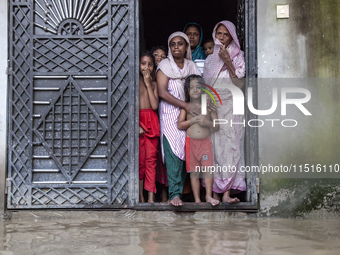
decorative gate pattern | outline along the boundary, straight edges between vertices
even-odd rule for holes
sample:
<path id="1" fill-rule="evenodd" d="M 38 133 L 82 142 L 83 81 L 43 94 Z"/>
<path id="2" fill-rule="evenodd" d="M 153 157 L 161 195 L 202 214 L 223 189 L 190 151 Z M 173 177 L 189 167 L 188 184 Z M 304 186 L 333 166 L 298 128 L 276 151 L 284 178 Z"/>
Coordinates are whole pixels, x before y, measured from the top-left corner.
<path id="1" fill-rule="evenodd" d="M 136 0 L 118 0 L 13 0 L 10 4 L 10 37 L 9 102 L 8 181 L 8 208 L 45 208 L 132 207 L 135 201 L 134 146 L 135 137 L 128 130 L 134 130 L 136 124 L 134 120 L 136 106 L 134 87 L 136 76 L 135 39 L 138 35 L 135 25 Z"/>

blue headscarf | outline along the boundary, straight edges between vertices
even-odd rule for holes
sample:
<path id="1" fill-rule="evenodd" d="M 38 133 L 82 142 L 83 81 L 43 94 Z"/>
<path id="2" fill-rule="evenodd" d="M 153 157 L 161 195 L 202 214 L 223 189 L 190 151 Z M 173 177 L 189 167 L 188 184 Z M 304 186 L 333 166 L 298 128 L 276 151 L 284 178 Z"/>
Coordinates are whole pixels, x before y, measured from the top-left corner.
<path id="1" fill-rule="evenodd" d="M 200 39 L 199 43 L 195 49 L 191 52 L 192 58 L 193 61 L 197 59 L 206 59 L 205 51 L 201 45 L 203 38 L 203 32 L 202 27 L 198 24 L 194 22 L 189 22 L 184 28 L 183 32 L 185 33 L 187 27 L 194 26 L 199 28 L 200 34 Z"/>

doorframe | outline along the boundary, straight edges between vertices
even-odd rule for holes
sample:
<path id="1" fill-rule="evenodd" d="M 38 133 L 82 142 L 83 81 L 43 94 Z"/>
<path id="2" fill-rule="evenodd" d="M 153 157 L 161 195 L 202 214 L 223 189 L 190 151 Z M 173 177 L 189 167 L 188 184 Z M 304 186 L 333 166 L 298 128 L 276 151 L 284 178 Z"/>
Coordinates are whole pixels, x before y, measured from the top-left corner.
<path id="1" fill-rule="evenodd" d="M 248 101 L 248 96 L 252 97 L 254 107 L 257 109 L 258 103 L 258 93 L 257 74 L 258 76 L 257 55 L 257 0 L 245 0 L 245 52 L 246 74 L 246 87 L 245 100 Z M 245 149 L 246 149 L 245 154 L 246 156 L 245 161 L 246 165 L 251 167 L 259 165 L 259 152 L 258 129 L 257 127 L 246 126 L 245 135 L 245 142 L 246 140 Z M 247 173 L 247 187 L 252 187 L 247 190 L 247 201 L 251 201 L 252 205 L 258 210 L 258 200 L 257 185 L 259 184 L 257 180 L 258 174 L 256 173 Z M 248 110 L 246 112 L 246 124 L 251 119 L 257 119 L 257 116 Z M 252 96 L 247 94 L 247 87 L 252 87 L 253 92 Z"/>
<path id="2" fill-rule="evenodd" d="M 255 108 L 257 108 L 258 102 L 257 76 L 258 72 L 257 59 L 257 0 L 239 0 L 239 16 L 242 18 L 238 25 L 244 23 L 244 39 L 245 48 L 244 48 L 246 68 L 245 91 L 245 102 L 247 102 L 249 96 L 252 96 L 253 104 Z M 258 194 L 257 192 L 258 178 L 258 173 L 246 173 L 247 183 L 247 187 L 246 196 L 247 202 L 241 202 L 237 204 L 220 203 L 220 204 L 214 207 L 207 203 L 202 203 L 198 204 L 192 203 L 184 203 L 184 205 L 180 207 L 175 207 L 166 203 L 158 203 L 154 204 L 142 203 L 137 202 L 139 199 L 137 186 L 134 194 L 136 197 L 134 209 L 140 210 L 159 211 L 169 210 L 182 211 L 200 211 L 213 210 L 236 211 L 257 212 L 259 208 Z M 246 166 L 259 166 L 258 128 L 254 127 L 246 126 L 245 131 L 245 160 Z M 245 116 L 246 123 L 251 119 L 257 119 L 256 115 L 247 110 Z M 137 177 L 139 168 L 138 165 L 138 151 L 135 158 L 135 167 L 136 175 Z M 139 49 L 140 45 L 136 43 L 136 55 L 138 58 L 136 62 L 138 64 L 139 54 Z M 247 94 L 247 87 L 252 87 L 253 91 L 252 95 Z M 139 30 L 137 30 L 135 41 L 139 43 Z M 139 93 L 136 91 L 137 96 L 136 100 L 139 104 Z M 140 8 L 139 2 L 143 0 L 138 0 L 136 10 Z M 138 125 L 136 125 L 135 134 L 138 134 Z M 139 21 L 139 13 L 136 13 L 136 19 Z M 139 29 L 139 22 L 136 23 L 136 29 Z M 139 77 L 138 69 L 135 77 Z M 137 139 L 135 144 L 138 144 Z M 241 21 L 243 17 L 244 22 Z"/>

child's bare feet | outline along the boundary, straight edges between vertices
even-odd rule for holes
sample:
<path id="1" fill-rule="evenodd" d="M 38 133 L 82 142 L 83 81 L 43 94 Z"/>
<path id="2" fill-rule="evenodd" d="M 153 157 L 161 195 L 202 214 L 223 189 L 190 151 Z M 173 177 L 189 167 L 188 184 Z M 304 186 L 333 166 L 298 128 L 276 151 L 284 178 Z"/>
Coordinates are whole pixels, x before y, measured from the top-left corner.
<path id="1" fill-rule="evenodd" d="M 214 198 L 210 196 L 211 197 L 206 197 L 206 202 L 210 203 L 212 206 L 215 206 L 219 204 L 221 202 L 219 200 L 215 199 Z"/>
<path id="2" fill-rule="evenodd" d="M 222 202 L 226 202 L 230 204 L 235 204 L 240 202 L 240 201 L 239 199 L 235 197 L 236 198 L 232 198 L 228 195 L 230 194 L 224 194 L 222 200 Z"/>
<path id="3" fill-rule="evenodd" d="M 200 199 L 196 199 L 195 197 L 195 203 L 201 203 L 201 200 Z"/>
<path id="4" fill-rule="evenodd" d="M 172 205 L 177 206 L 182 206 L 183 204 L 182 200 L 177 196 L 173 198 L 170 202 Z"/>
<path id="5" fill-rule="evenodd" d="M 148 194 L 148 203 L 154 203 L 154 193 L 149 191 Z"/>

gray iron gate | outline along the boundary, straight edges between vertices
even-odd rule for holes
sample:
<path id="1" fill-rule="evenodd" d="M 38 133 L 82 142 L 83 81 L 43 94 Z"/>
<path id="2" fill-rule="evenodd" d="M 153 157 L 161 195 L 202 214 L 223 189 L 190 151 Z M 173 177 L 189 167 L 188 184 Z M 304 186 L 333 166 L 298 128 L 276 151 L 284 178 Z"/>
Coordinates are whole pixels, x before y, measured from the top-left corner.
<path id="1" fill-rule="evenodd" d="M 134 170 L 137 163 L 134 154 L 136 100 L 134 86 L 137 74 L 136 40 L 138 33 L 137 18 L 137 1 L 133 0 L 11 0 L 10 6 L 9 79 L 9 123 L 8 158 L 8 208 L 80 208 L 113 207 L 117 208 L 134 206 L 136 181 Z"/>

